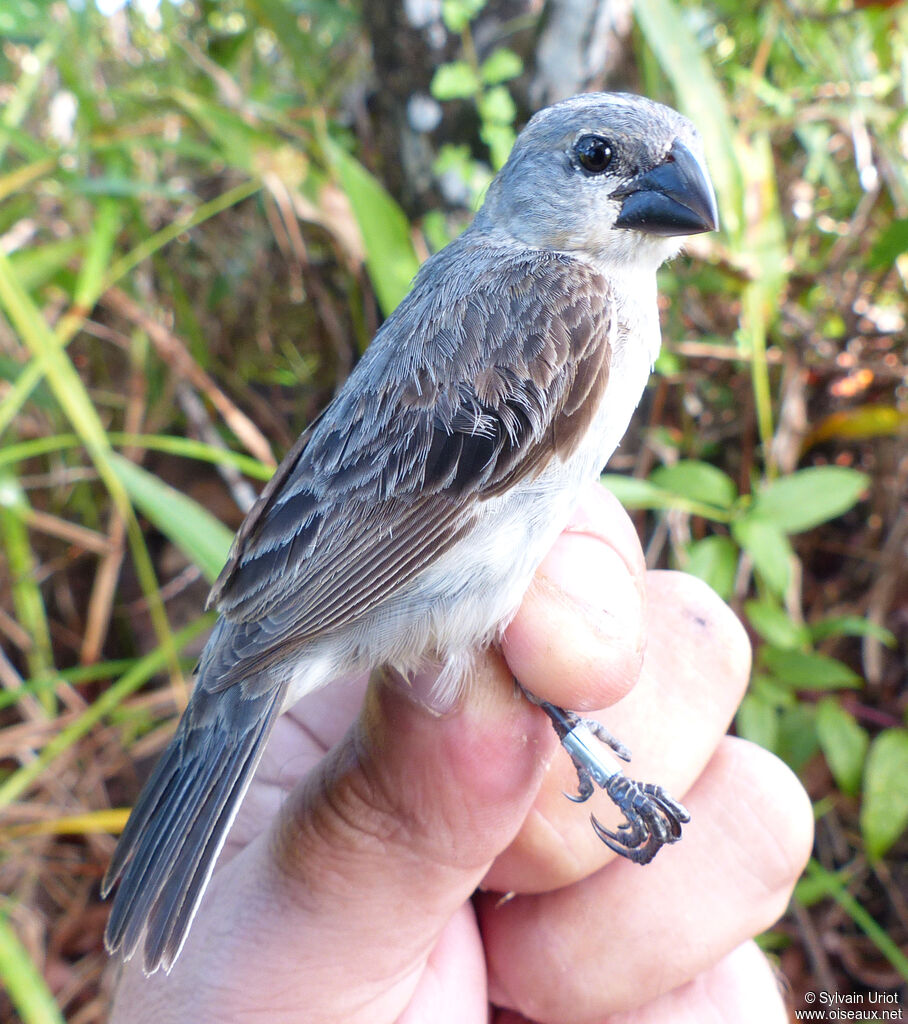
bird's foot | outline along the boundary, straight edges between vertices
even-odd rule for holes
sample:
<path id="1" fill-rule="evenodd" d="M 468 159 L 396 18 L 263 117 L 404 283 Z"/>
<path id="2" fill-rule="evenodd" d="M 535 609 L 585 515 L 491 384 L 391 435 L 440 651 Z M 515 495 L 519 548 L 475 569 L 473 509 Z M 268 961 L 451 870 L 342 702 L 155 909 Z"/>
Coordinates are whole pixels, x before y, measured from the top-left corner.
<path id="1" fill-rule="evenodd" d="M 667 794 L 661 786 L 639 783 L 618 772 L 611 777 L 604 788 L 607 794 L 624 814 L 626 821 L 614 832 L 607 829 L 591 814 L 591 823 L 598 837 L 613 851 L 638 864 L 650 863 L 662 846 L 677 842 L 681 837 L 683 824 L 691 819 L 685 807 Z"/>
<path id="2" fill-rule="evenodd" d="M 688 811 L 659 786 L 639 783 L 625 776 L 619 764 L 602 750 L 602 745 L 608 747 L 623 761 L 630 761 L 630 751 L 599 722 L 586 718 L 526 694 L 548 714 L 563 746 L 568 753 L 577 771 L 579 787 L 576 797 L 565 793 L 574 802 L 584 802 L 594 794 L 596 784 L 603 789 L 625 816 L 625 822 L 613 832 L 606 828 L 591 814 L 591 822 L 598 837 L 613 851 L 636 863 L 645 864 L 651 861 L 662 846 L 676 842 L 681 838 L 682 824 L 691 820 Z"/>

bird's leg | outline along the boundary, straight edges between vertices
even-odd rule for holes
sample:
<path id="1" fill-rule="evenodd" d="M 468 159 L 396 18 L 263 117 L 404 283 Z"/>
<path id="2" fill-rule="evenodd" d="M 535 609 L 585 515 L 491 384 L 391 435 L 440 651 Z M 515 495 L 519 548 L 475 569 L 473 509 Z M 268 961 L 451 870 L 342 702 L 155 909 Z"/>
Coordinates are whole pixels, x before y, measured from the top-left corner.
<path id="1" fill-rule="evenodd" d="M 630 761 L 630 751 L 600 723 L 537 698 L 518 683 L 526 698 L 546 711 L 563 746 L 568 753 L 578 773 L 579 789 L 577 796 L 565 795 L 576 802 L 584 802 L 592 796 L 595 784 L 601 787 L 626 817 L 615 833 L 607 829 L 591 814 L 591 821 L 595 832 L 610 849 L 636 863 L 645 864 L 652 860 L 662 846 L 676 842 L 681 837 L 682 825 L 691 819 L 687 810 L 659 786 L 638 783 L 624 775 L 618 763 L 603 751 L 599 743 L 608 747 L 623 761 Z"/>

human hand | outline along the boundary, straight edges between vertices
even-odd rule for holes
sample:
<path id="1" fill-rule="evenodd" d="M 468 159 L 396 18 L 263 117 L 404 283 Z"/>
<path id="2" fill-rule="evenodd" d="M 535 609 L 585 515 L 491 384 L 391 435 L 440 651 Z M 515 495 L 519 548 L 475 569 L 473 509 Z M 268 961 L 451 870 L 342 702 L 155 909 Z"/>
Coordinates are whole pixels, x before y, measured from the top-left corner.
<path id="1" fill-rule="evenodd" d="M 646 572 L 634 528 L 608 492 L 595 488 L 543 564 L 501 647 L 478 660 L 475 681 L 458 705 L 439 714 L 426 708 L 431 679 L 418 678 L 411 687 L 393 678 L 335 684 L 307 698 L 278 722 L 173 973 L 144 978 L 137 960 L 124 966 L 114 995 L 113 1023 L 217 1022 L 466 1024 L 487 1021 L 491 1002 L 496 1024 L 538 1021 L 547 1024 L 641 1024 L 728 1021 L 768 1024 L 786 1019 L 774 977 L 750 938 L 778 918 L 809 851 L 812 819 L 806 796 L 788 769 L 761 748 L 723 735 L 747 683 L 750 650 L 738 620 L 704 584 L 682 573 Z M 585 811 L 562 796 L 576 788 L 576 777 L 544 714 L 516 694 L 512 674 L 539 697 L 580 712 L 609 706 L 602 720 L 635 754 L 628 775 L 662 785 L 692 812 L 682 840 L 644 869 L 615 857 L 593 834 Z M 608 825 L 606 798 L 589 803 Z"/>

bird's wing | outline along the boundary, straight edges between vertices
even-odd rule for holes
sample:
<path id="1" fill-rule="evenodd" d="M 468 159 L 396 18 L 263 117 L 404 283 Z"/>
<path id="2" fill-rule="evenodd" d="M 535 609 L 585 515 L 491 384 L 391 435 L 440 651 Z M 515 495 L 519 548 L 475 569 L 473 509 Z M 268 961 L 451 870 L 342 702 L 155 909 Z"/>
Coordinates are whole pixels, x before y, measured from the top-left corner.
<path id="1" fill-rule="evenodd" d="M 566 459 L 580 441 L 603 394 L 608 374 L 611 305 L 606 281 L 589 266 L 561 254 L 533 252 L 504 259 L 457 297 L 438 287 L 402 305 L 357 368 L 356 388 L 350 381 L 309 434 L 287 456 L 238 535 L 229 560 L 213 590 L 211 601 L 235 627 L 229 632 L 231 651 L 220 652 L 217 673 L 207 673 L 206 686 L 221 689 L 283 656 L 297 646 L 359 618 L 424 570 L 466 533 L 480 513 L 481 502 L 542 471 L 553 458 Z"/>

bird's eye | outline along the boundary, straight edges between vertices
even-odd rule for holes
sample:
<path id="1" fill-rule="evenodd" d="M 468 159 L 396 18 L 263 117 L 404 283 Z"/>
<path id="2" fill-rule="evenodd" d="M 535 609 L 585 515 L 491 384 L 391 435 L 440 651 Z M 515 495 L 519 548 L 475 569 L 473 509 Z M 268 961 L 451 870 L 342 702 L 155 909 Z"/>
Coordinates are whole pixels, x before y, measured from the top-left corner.
<path id="1" fill-rule="evenodd" d="M 591 174 L 600 174 L 608 168 L 613 158 L 613 147 L 610 141 L 600 135 L 583 135 L 577 141 L 574 148 L 579 162 L 584 169 Z"/>

